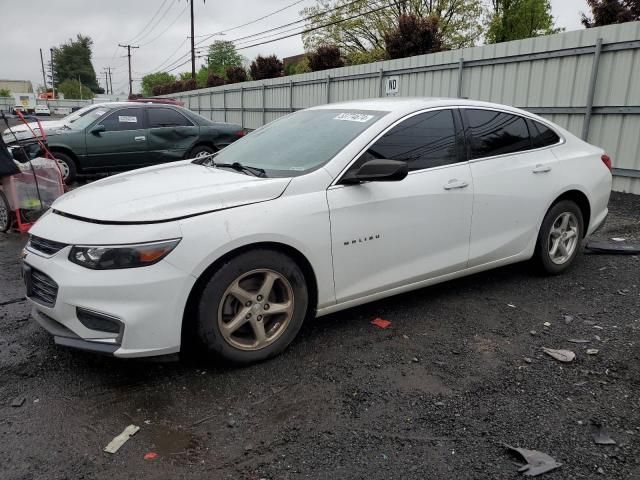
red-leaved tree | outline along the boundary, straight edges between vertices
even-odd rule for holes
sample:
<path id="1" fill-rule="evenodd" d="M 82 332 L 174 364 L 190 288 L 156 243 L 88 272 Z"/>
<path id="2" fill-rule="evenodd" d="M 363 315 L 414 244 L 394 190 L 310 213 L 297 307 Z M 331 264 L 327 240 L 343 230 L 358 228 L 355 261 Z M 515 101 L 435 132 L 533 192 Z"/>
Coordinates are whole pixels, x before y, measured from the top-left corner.
<path id="1" fill-rule="evenodd" d="M 311 70 L 312 71 L 318 71 L 340 67 L 344 66 L 344 61 L 341 57 L 340 49 L 334 45 L 319 46 L 315 51 L 308 54 L 307 56 Z"/>
<path id="2" fill-rule="evenodd" d="M 250 72 L 253 80 L 258 80 L 281 77 L 283 73 L 283 62 L 275 55 L 265 57 L 259 56 L 250 64 Z"/>
<path id="3" fill-rule="evenodd" d="M 228 83 L 238 83 L 247 81 L 247 73 L 245 69 L 241 66 L 231 66 L 226 68 L 226 75 Z"/>
<path id="4" fill-rule="evenodd" d="M 394 59 L 436 52 L 442 50 L 442 39 L 439 27 L 439 21 L 437 17 L 425 17 L 421 18 L 414 15 L 401 15 L 398 20 L 398 24 L 396 28 L 387 32 L 384 36 L 385 46 L 388 58 Z"/>
<path id="5" fill-rule="evenodd" d="M 640 20 L 640 0 L 586 0 L 591 10 L 592 17 L 587 17 L 583 12 L 581 21 L 584 26 L 588 28 L 612 24 L 616 24 Z"/>

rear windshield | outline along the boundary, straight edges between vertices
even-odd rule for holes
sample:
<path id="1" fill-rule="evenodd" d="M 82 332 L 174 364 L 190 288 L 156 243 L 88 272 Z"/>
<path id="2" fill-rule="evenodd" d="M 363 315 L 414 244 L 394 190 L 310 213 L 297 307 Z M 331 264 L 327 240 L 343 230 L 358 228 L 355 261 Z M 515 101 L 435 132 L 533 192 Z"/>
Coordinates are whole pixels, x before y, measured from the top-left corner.
<path id="1" fill-rule="evenodd" d="M 306 110 L 290 114 L 264 126 L 222 150 L 213 160 L 217 163 L 231 164 L 237 162 L 244 165 L 264 169 L 268 177 L 285 177 L 298 176 L 319 168 L 328 162 L 342 149 L 387 113 L 382 111 L 330 109 Z"/>

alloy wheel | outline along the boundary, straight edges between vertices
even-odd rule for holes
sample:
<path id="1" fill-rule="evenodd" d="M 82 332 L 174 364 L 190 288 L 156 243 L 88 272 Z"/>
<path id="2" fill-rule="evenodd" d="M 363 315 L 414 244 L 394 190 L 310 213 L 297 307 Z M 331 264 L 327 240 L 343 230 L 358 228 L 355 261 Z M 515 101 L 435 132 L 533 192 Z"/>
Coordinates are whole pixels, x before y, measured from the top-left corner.
<path id="1" fill-rule="evenodd" d="M 56 163 L 57 162 L 61 172 L 63 181 L 65 181 L 68 179 L 70 172 L 69 167 L 66 162 L 58 159 L 56 159 Z"/>
<path id="2" fill-rule="evenodd" d="M 213 154 L 208 152 L 203 150 L 203 151 L 198 152 L 195 156 L 195 159 L 199 159 L 209 157 Z"/>
<path id="3" fill-rule="evenodd" d="M 554 221 L 549 236 L 549 257 L 554 264 L 561 265 L 567 262 L 572 256 L 577 247 L 579 240 L 579 224 L 576 215 L 570 212 L 562 212 Z"/>
<path id="4" fill-rule="evenodd" d="M 267 269 L 256 269 L 239 276 L 226 290 L 222 297 L 218 311 L 218 323 L 219 329 L 225 341 L 237 349 L 248 351 L 255 351 L 266 347 L 276 341 L 286 330 L 293 316 L 294 308 L 294 299 L 293 290 L 289 281 L 280 273 Z"/>

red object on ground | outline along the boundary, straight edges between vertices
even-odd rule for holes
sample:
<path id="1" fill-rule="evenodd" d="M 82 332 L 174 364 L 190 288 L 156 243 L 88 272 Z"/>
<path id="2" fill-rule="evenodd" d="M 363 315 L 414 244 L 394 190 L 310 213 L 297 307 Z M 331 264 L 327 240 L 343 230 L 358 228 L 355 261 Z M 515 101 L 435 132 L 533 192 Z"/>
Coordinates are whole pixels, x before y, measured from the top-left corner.
<path id="1" fill-rule="evenodd" d="M 372 324 L 380 328 L 384 329 L 388 328 L 391 324 L 391 321 L 386 320 L 378 317 L 371 321 L 371 325 Z"/>
<path id="2" fill-rule="evenodd" d="M 154 452 L 149 452 L 145 454 L 144 457 L 145 460 L 152 460 L 158 457 L 158 454 Z"/>

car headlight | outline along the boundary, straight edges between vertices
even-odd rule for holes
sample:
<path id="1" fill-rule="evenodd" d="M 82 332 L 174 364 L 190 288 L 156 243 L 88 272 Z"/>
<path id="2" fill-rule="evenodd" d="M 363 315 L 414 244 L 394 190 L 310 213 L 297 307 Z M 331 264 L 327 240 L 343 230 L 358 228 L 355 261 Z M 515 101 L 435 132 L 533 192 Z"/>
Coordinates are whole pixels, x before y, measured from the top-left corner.
<path id="1" fill-rule="evenodd" d="M 172 239 L 170 240 L 138 244 L 102 246 L 73 246 L 68 257 L 70 261 L 77 264 L 90 269 L 99 270 L 133 268 L 142 267 L 152 265 L 158 262 L 172 251 L 181 239 Z"/>

